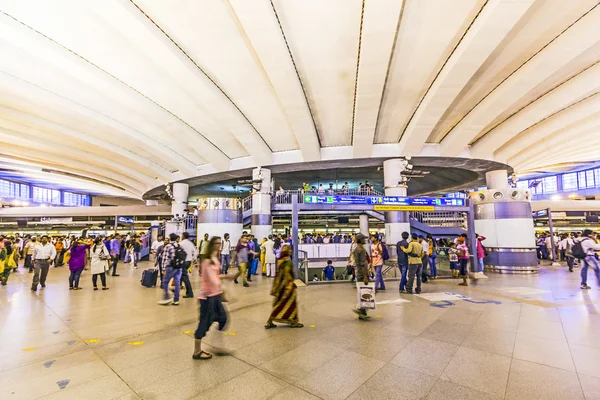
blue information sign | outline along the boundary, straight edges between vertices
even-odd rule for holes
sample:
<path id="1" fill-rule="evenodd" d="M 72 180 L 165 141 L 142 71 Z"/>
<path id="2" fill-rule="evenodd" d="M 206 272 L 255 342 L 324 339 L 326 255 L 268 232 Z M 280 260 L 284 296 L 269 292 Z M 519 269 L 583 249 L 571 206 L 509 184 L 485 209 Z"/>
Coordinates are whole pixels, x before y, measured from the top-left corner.
<path id="1" fill-rule="evenodd" d="M 464 206 L 465 199 L 443 198 L 415 197 L 381 196 L 361 196 L 339 195 L 304 195 L 304 203 L 319 204 L 340 204 L 359 205 L 363 204 L 376 205 L 402 205 L 407 206 L 411 205 L 420 206 Z"/>

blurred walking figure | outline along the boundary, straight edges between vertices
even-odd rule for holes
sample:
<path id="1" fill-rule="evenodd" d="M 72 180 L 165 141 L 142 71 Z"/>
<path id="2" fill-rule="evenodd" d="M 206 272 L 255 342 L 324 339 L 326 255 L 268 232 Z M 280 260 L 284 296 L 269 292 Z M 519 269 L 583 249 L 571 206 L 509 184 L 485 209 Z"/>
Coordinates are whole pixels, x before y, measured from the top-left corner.
<path id="1" fill-rule="evenodd" d="M 275 297 L 271 314 L 264 329 L 271 329 L 277 327 L 273 322 L 285 323 L 294 328 L 302 328 L 303 324 L 299 323 L 297 304 L 297 293 L 292 262 L 290 258 L 290 250 L 289 246 L 284 246 L 281 251 L 279 261 L 277 267 L 277 273 L 271 291 L 271 295 Z"/>

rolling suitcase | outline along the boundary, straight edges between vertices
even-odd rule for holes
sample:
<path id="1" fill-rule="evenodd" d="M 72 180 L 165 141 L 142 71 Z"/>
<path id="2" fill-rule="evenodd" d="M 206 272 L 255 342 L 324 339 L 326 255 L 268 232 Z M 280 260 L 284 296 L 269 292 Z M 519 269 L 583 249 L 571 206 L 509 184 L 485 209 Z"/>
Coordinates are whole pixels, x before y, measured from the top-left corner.
<path id="1" fill-rule="evenodd" d="M 155 287 L 156 285 L 157 280 L 158 276 L 158 270 L 156 269 L 148 269 L 142 272 L 141 285 L 148 288 Z"/>

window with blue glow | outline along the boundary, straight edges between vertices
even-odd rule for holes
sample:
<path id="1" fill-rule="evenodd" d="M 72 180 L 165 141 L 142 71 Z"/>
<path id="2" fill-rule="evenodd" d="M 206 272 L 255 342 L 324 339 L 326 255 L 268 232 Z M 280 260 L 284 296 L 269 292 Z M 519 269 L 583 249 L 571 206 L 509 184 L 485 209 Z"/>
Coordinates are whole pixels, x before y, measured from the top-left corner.
<path id="1" fill-rule="evenodd" d="M 563 190 L 567 191 L 571 190 L 575 190 L 578 188 L 577 181 L 577 174 L 575 173 L 570 173 L 562 175 L 562 184 Z"/>

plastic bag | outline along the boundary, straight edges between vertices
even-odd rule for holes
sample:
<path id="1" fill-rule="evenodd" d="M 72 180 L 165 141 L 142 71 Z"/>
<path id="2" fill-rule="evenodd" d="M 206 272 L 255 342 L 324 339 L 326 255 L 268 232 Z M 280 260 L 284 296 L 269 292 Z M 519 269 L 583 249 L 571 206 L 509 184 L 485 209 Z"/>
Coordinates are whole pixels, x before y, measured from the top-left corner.
<path id="1" fill-rule="evenodd" d="M 375 283 L 371 283 L 365 284 L 362 282 L 357 282 L 357 308 L 362 309 L 376 309 L 375 288 Z"/>

